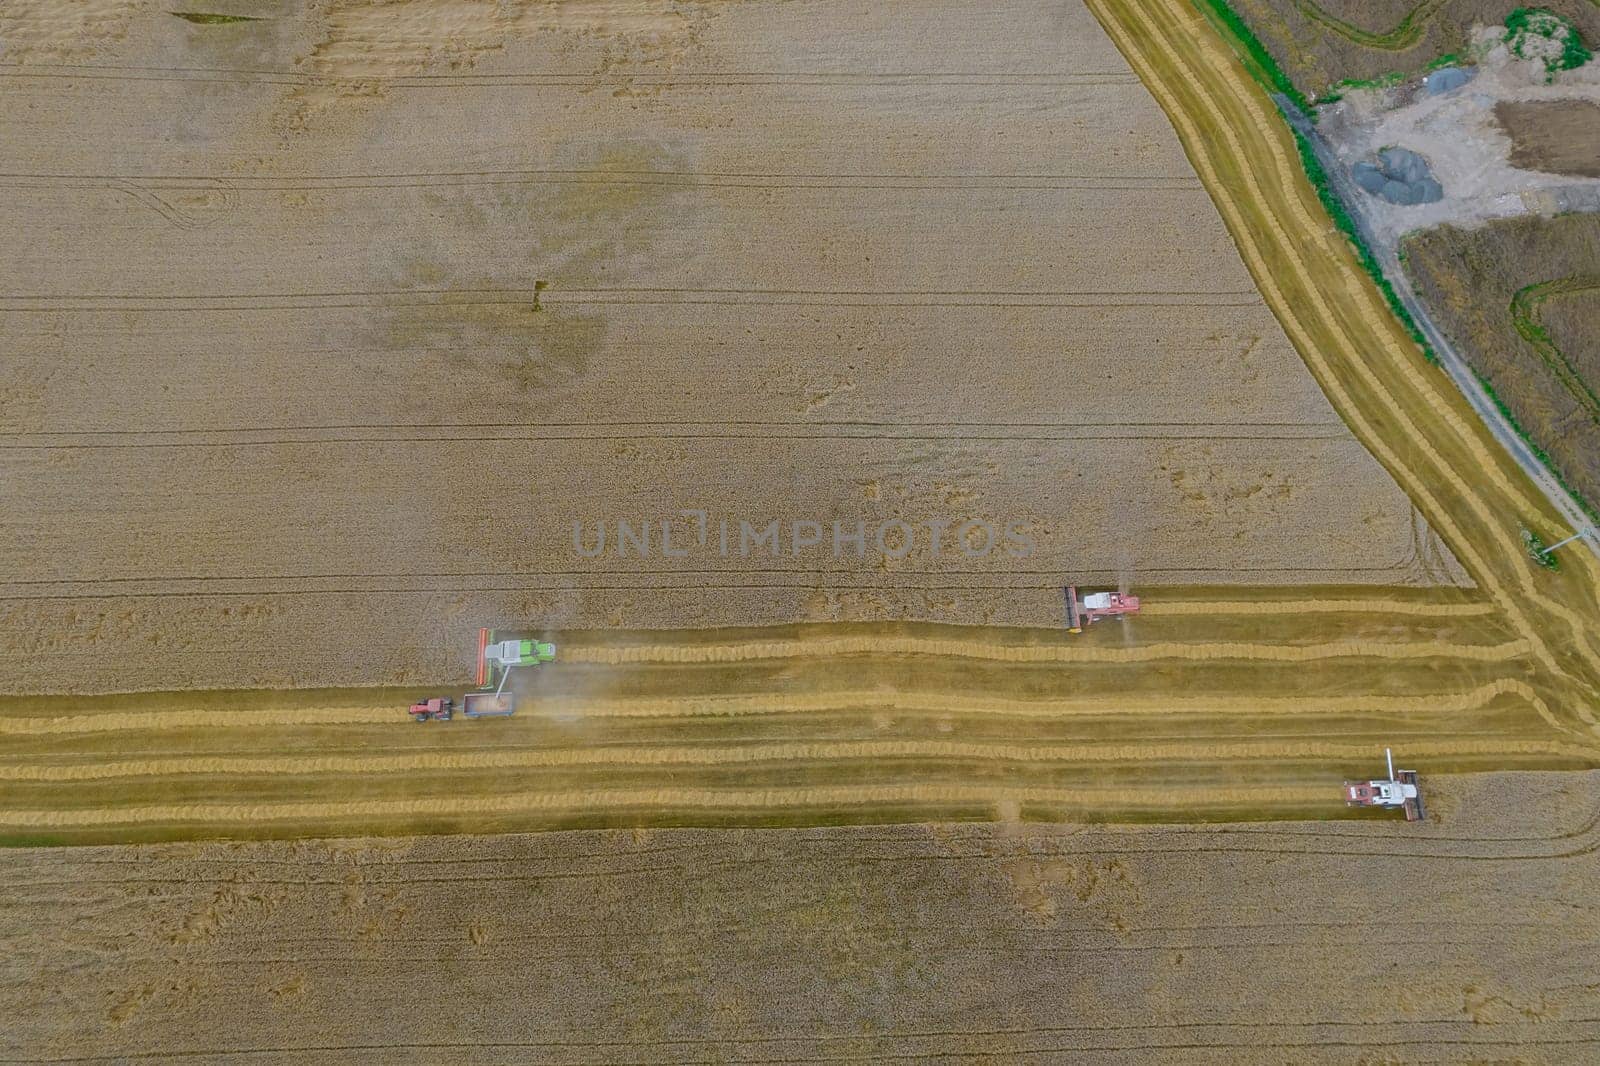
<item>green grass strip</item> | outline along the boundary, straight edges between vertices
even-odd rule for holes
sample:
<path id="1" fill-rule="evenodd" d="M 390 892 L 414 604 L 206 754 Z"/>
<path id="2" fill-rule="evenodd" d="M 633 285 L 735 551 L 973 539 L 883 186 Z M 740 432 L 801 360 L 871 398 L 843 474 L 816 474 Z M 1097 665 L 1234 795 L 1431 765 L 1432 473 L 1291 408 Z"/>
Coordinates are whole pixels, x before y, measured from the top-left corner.
<path id="1" fill-rule="evenodd" d="M 1385 33 L 1377 33 L 1361 29 L 1330 14 L 1311 0 L 1295 0 L 1295 5 L 1308 19 L 1325 27 L 1355 44 L 1382 51 L 1404 51 L 1414 47 L 1420 42 L 1434 16 L 1448 0 L 1424 0 L 1406 14 L 1395 28 Z"/>
<path id="2" fill-rule="evenodd" d="M 1545 302 L 1559 296 L 1580 294 L 1600 290 L 1600 275 L 1577 275 L 1533 284 L 1520 289 L 1511 299 L 1510 312 L 1513 323 L 1520 336 L 1532 346 L 1542 361 L 1561 383 L 1570 396 L 1585 409 L 1593 421 L 1600 425 L 1600 398 L 1554 342 L 1538 317 Z"/>
<path id="3" fill-rule="evenodd" d="M 1348 91 L 1378 88 L 1390 88 L 1403 82 L 1411 75 L 1401 71 L 1391 71 L 1373 78 L 1363 79 L 1342 79 L 1317 97 L 1317 104 L 1333 103 L 1341 99 Z M 1423 70 L 1430 72 L 1447 66 L 1464 65 L 1475 62 L 1471 57 L 1453 52 L 1441 55 L 1428 63 Z"/>

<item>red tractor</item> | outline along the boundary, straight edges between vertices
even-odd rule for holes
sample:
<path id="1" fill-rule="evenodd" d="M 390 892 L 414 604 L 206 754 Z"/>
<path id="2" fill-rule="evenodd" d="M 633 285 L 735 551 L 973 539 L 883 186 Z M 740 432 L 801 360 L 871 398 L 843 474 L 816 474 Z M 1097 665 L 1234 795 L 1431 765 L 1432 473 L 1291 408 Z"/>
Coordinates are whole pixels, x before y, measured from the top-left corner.
<path id="1" fill-rule="evenodd" d="M 453 718 L 454 700 L 448 697 L 437 697 L 411 705 L 409 712 L 415 722 L 440 721 L 449 721 Z"/>

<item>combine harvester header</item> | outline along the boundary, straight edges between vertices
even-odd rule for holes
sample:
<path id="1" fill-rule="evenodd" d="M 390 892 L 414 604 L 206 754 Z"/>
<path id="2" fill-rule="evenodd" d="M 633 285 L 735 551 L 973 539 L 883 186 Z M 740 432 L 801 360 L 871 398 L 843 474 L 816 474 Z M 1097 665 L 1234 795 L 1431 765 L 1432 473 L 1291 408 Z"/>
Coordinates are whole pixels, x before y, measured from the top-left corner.
<path id="1" fill-rule="evenodd" d="M 476 680 L 480 691 L 468 693 L 460 701 L 460 711 L 464 718 L 509 717 L 516 711 L 516 693 L 504 691 L 512 667 L 538 664 L 553 661 L 556 649 L 552 643 L 517 639 L 493 642 L 491 631 L 484 627 L 480 630 Z M 411 705 L 409 712 L 415 722 L 453 720 L 456 703 L 451 697 L 435 697 Z M 499 667 L 499 681 L 493 691 L 486 690 L 495 668 Z"/>

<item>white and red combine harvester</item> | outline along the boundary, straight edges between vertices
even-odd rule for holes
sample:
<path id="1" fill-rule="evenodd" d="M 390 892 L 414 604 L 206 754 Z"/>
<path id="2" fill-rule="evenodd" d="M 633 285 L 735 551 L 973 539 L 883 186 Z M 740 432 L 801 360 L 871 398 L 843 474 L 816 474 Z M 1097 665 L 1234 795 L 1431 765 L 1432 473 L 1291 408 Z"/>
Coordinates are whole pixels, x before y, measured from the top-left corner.
<path id="1" fill-rule="evenodd" d="M 1065 590 L 1068 631 L 1079 634 L 1085 626 L 1103 619 L 1136 614 L 1140 608 L 1140 598 L 1122 591 L 1087 593 L 1080 599 L 1077 586 L 1067 586 Z"/>
<path id="2" fill-rule="evenodd" d="M 1346 781 L 1344 787 L 1347 806 L 1398 808 L 1403 810 L 1407 821 L 1423 820 L 1424 810 L 1419 788 L 1417 771 L 1411 770 L 1394 771 L 1391 749 L 1385 749 L 1389 776 L 1386 780 Z"/>

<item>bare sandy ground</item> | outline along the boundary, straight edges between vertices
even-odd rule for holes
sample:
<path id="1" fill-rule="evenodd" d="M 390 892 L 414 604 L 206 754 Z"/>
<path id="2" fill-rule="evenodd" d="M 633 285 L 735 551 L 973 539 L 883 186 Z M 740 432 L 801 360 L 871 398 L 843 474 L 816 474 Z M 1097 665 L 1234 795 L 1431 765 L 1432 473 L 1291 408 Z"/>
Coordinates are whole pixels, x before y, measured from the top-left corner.
<path id="1" fill-rule="evenodd" d="M 1534 214 L 1550 216 L 1600 205 L 1600 179 L 1586 178 L 1572 168 L 1537 166 L 1538 149 L 1519 150 L 1500 116 L 1508 108 L 1571 107 L 1574 120 L 1600 102 L 1600 69 L 1591 64 L 1555 75 L 1548 84 L 1541 64 L 1512 57 L 1502 42 L 1503 28 L 1479 28 L 1473 35 L 1473 79 L 1462 87 L 1434 97 L 1420 91 L 1416 76 L 1397 87 L 1351 91 L 1342 101 L 1319 108 L 1319 124 L 1346 164 L 1369 158 L 1386 146 L 1401 146 L 1425 156 L 1444 190 L 1444 199 L 1426 205 L 1393 205 L 1371 196 L 1363 203 L 1380 239 L 1393 243 L 1408 233 L 1446 223 L 1471 228 L 1492 219 Z"/>
<path id="2" fill-rule="evenodd" d="M 259 21 L 196 25 L 145 2 L 7 6 L 0 136 L 16 149 L 0 178 L 0 226 L 25 234 L 0 264 L 1 423 L 0 690 L 97 691 L 182 686 L 397 683 L 440 676 L 476 624 L 659 627 L 846 619 L 1053 625 L 1064 580 L 1180 583 L 1437 585 L 1467 581 L 1401 491 L 1335 415 L 1264 304 L 1161 111 L 1086 10 L 1076 4 L 945 1 L 872 17 L 830 0 L 774 4 L 354 2 L 250 5 Z M 574 549 L 572 523 L 660 520 L 687 507 L 738 520 L 1020 522 L 1038 543 L 1028 562 L 916 551 L 905 559 L 585 558 Z"/>
<path id="3" fill-rule="evenodd" d="M 1038 826 L 1018 823 L 751 831 L 590 832 L 405 840 L 0 851 L 0 1005 L 6 1018 L 0 1054 L 27 1059 L 340 1062 L 770 1062 L 902 1057 L 1103 1063 L 1586 1062 L 1598 1040 L 1596 838 L 1600 775 L 1555 773 L 1428 778 L 1430 822 L 1374 820 L 1191 827 Z"/>

